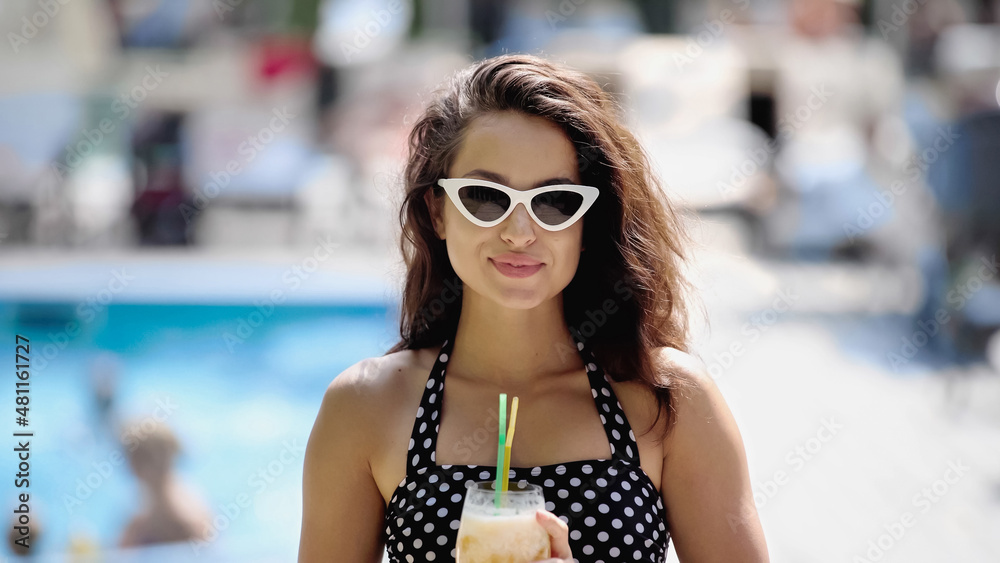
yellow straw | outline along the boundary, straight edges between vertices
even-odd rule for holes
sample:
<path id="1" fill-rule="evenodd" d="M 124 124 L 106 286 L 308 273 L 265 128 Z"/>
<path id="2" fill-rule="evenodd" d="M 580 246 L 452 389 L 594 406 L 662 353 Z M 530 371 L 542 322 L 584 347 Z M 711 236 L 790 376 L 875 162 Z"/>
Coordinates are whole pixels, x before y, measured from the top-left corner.
<path id="1" fill-rule="evenodd" d="M 515 428 L 518 403 L 518 397 L 514 397 L 512 405 L 509 429 L 507 432 L 505 448 L 505 459 L 502 480 L 502 491 L 507 493 L 508 489 L 510 459 L 511 449 Z"/>

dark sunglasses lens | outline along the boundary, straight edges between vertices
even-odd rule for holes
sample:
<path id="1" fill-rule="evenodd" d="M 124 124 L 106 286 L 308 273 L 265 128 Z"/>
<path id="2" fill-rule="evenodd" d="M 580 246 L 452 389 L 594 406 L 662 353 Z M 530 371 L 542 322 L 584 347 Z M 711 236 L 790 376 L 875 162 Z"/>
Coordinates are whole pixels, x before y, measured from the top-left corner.
<path id="1" fill-rule="evenodd" d="M 510 205 L 510 198 L 501 191 L 491 187 L 471 185 L 459 188 L 459 196 L 462 203 L 471 214 L 480 220 L 487 221 L 496 220 L 506 212 Z"/>
<path id="2" fill-rule="evenodd" d="M 544 223 L 551 226 L 559 225 L 567 221 L 578 212 L 584 200 L 582 195 L 573 191 L 554 190 L 537 195 L 532 200 L 532 209 L 536 216 Z"/>

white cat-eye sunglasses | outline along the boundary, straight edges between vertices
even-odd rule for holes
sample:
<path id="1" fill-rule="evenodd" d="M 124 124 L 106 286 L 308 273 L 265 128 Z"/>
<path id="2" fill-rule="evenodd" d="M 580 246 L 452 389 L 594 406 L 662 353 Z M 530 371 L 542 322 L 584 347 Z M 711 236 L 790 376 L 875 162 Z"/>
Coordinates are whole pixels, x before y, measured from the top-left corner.
<path id="1" fill-rule="evenodd" d="M 596 200 L 600 192 L 596 187 L 568 184 L 550 185 L 522 191 L 497 183 L 475 178 L 444 178 L 437 181 L 458 209 L 470 222 L 482 227 L 491 227 L 500 223 L 510 215 L 517 204 L 522 203 L 534 221 L 547 231 L 558 231 L 568 228 L 581 218 Z"/>

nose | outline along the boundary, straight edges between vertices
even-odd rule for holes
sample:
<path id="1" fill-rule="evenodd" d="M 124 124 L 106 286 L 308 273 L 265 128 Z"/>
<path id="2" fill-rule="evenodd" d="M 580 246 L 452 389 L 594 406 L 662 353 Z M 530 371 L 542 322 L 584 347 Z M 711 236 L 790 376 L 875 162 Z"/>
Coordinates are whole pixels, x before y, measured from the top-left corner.
<path id="1" fill-rule="evenodd" d="M 523 203 L 518 203 L 515 207 L 510 216 L 503 222 L 501 236 L 510 242 L 522 246 L 528 243 L 535 238 L 534 226 L 534 222 Z"/>

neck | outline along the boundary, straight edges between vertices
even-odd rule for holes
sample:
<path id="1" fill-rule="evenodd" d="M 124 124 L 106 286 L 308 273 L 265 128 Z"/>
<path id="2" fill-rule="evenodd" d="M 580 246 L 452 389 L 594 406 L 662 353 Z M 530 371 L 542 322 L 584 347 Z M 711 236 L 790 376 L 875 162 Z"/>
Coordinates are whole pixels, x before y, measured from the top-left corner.
<path id="1" fill-rule="evenodd" d="M 170 497 L 174 483 L 172 475 L 168 474 L 146 482 L 148 495 L 152 504 L 157 505 L 165 504 Z"/>
<path id="2" fill-rule="evenodd" d="M 563 317 L 563 306 L 561 294 L 531 309 L 514 309 L 503 307 L 479 296 L 471 296 L 468 288 L 463 297 L 462 308 L 448 369 L 462 374 L 470 380 L 479 380 L 502 387 L 524 387 L 550 377 L 581 369 L 582 364 L 577 347 Z"/>

